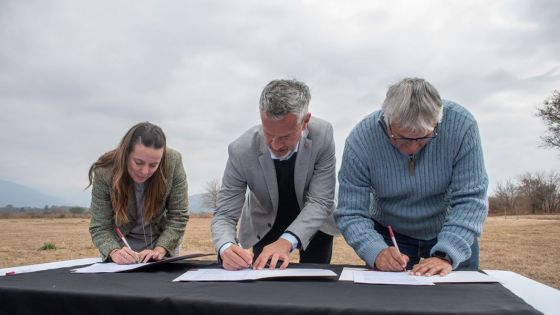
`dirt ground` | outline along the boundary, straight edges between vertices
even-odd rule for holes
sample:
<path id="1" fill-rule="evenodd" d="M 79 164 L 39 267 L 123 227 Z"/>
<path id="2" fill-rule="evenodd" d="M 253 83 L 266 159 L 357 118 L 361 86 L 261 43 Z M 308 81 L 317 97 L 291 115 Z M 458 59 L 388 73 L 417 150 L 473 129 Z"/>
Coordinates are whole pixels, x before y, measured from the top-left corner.
<path id="1" fill-rule="evenodd" d="M 481 269 L 496 269 L 513 271 L 553 287 L 560 289 L 560 269 L 557 264 L 560 259 L 560 215 L 548 216 L 522 216 L 517 219 L 513 217 L 491 217 L 487 219 L 480 242 Z M 63 218 L 61 219 L 0 219 L 0 268 L 7 267 L 97 256 L 98 252 L 91 242 L 88 230 L 89 219 Z M 210 233 L 210 218 L 190 218 L 182 245 L 182 252 L 200 251 L 205 252 L 213 252 Z M 364 264 L 347 244 L 342 237 L 335 237 L 332 264 Z M 54 243 L 56 250 L 37 250 L 46 242 Z M 292 256 L 297 262 L 297 253 Z"/>

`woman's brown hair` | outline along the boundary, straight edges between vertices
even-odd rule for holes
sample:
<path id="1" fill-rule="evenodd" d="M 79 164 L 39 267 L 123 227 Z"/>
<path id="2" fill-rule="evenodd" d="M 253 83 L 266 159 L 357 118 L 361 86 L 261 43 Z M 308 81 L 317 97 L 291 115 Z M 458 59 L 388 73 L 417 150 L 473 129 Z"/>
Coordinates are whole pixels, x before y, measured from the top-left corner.
<path id="1" fill-rule="evenodd" d="M 154 174 L 146 181 L 146 185 L 144 199 L 145 213 L 144 218 L 147 223 L 156 215 L 164 201 L 168 175 L 166 171 L 166 138 L 164 133 L 160 127 L 148 122 L 142 122 L 135 125 L 125 134 L 117 148 L 103 154 L 96 162 L 92 164 L 89 170 L 89 188 L 93 183 L 95 170 L 99 167 L 103 167 L 112 166 L 111 181 L 111 187 L 112 191 L 111 198 L 113 208 L 115 212 L 115 220 L 118 225 L 122 225 L 128 223 L 128 218 L 126 214 L 126 209 L 129 199 L 134 197 L 129 195 L 132 193 L 133 181 L 128 173 L 127 165 L 129 156 L 133 149 L 135 144 L 140 143 L 147 147 L 158 149 L 163 148 L 163 154 L 158 167 Z"/>

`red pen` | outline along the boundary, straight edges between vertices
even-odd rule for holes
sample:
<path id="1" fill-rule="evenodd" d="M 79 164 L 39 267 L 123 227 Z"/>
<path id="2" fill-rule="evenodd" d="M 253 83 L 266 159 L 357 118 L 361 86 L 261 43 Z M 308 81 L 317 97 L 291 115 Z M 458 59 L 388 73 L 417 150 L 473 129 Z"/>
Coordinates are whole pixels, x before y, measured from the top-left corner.
<path id="1" fill-rule="evenodd" d="M 8 276 L 14 275 L 17 273 L 14 271 L 9 271 L 11 272 L 6 272 L 5 275 Z"/>
<path id="2" fill-rule="evenodd" d="M 134 252 L 128 243 L 126 239 L 123 234 L 117 226 L 115 229 L 115 230 L 119 237 L 123 242 L 126 246 L 128 248 L 132 251 Z M 137 257 L 134 257 L 137 263 L 139 261 Z"/>
<path id="3" fill-rule="evenodd" d="M 396 248 L 400 255 L 402 255 L 399 248 L 391 226 L 392 225 L 388 225 L 388 229 L 390 236 L 390 237 L 395 248 Z M 404 269 L 406 270 L 406 266 Z"/>
<path id="4" fill-rule="evenodd" d="M 393 230 L 391 226 L 392 225 L 388 225 L 388 228 L 391 240 L 392 240 L 394 247 L 396 247 L 396 248 L 399 252 L 400 254 L 400 251 L 394 235 Z"/>
<path id="5" fill-rule="evenodd" d="M 128 248 L 132 250 L 132 249 L 128 243 L 124 236 L 118 227 L 116 227 L 115 230 L 119 237 Z"/>

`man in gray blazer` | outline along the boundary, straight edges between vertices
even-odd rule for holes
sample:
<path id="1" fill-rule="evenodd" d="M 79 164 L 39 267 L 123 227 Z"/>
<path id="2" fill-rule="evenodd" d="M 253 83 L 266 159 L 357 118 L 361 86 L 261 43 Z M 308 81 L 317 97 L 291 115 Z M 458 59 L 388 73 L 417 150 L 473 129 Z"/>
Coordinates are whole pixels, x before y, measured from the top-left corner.
<path id="1" fill-rule="evenodd" d="M 273 80 L 265 87 L 260 98 L 260 114 L 262 124 L 251 128 L 228 146 L 229 155 L 211 226 L 213 242 L 225 269 L 234 270 L 251 267 L 262 270 L 269 261 L 271 269 L 276 267 L 278 261 L 283 261 L 281 268 L 286 268 L 289 263 L 289 253 L 296 248 L 300 251 L 300 262 L 319 263 L 330 263 L 332 248 L 333 236 L 337 231 L 332 215 L 334 209 L 335 173 L 335 148 L 331 123 L 317 118 L 311 118 L 308 108 L 310 97 L 309 89 L 304 83 L 294 80 Z M 236 238 L 236 227 L 240 218 L 239 231 Z"/>

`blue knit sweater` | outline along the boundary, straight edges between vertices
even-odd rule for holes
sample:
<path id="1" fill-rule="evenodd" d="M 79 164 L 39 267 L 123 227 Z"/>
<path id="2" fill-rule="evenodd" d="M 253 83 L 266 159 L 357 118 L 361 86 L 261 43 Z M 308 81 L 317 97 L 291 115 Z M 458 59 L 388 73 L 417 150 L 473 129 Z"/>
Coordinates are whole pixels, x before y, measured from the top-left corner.
<path id="1" fill-rule="evenodd" d="M 437 137 L 412 156 L 405 155 L 392 145 L 379 122 L 382 111 L 373 112 L 356 125 L 346 140 L 339 177 L 339 194 L 338 207 L 334 213 L 336 222 L 347 242 L 368 265 L 373 267 L 377 256 L 387 246 L 380 235 L 374 229 L 373 219 L 385 226 L 392 225 L 396 232 L 416 239 L 427 240 L 437 238 L 437 242 L 430 252 L 441 251 L 448 253 L 453 262 L 453 269 L 471 256 L 470 247 L 476 237 L 480 235 L 488 211 L 487 198 L 488 179 L 485 169 L 479 132 L 475 119 L 466 109 L 455 103 L 443 101 L 443 121 L 439 124 Z M 409 159 L 413 159 L 414 173 L 410 174 Z"/>

